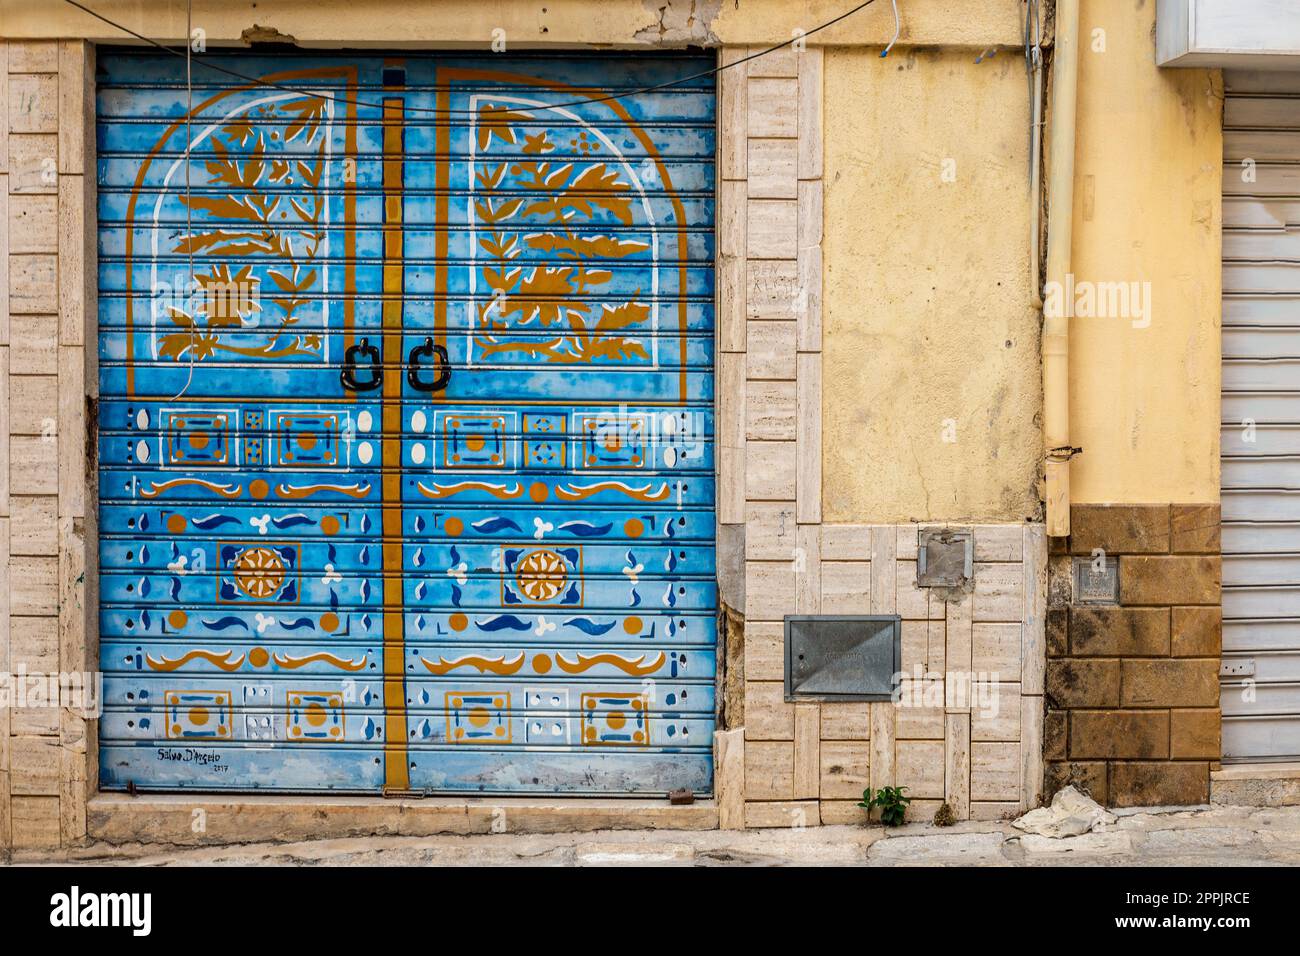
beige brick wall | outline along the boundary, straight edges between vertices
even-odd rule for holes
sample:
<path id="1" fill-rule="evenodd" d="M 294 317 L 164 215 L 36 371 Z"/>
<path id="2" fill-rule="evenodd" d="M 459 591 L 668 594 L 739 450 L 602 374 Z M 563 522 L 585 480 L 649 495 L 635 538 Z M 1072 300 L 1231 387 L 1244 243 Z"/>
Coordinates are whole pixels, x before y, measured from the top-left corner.
<path id="1" fill-rule="evenodd" d="M 93 50 L 79 41 L 0 41 L 0 270 L 0 461 L 0 670 L 54 672 L 85 671 L 95 655 L 87 645 L 87 617 L 93 604 L 86 588 L 85 540 L 87 535 L 86 384 L 94 382 L 94 356 L 85 354 L 85 322 L 94 313 L 93 238 L 88 228 L 93 221 Z M 71 844 L 85 837 L 87 783 L 94 779 L 87 723 L 77 712 L 52 708 L 0 709 L 0 847 L 31 848 Z"/>
<path id="2" fill-rule="evenodd" d="M 822 524 L 822 414 L 823 54 L 817 48 L 762 58 L 720 74 L 718 400 L 720 541 L 743 544 L 744 640 L 744 727 L 726 733 L 717 755 L 721 825 L 758 827 L 857 822 L 863 818 L 855 805 L 865 786 L 905 785 L 914 799 L 910 817 L 926 819 L 946 800 L 959 818 L 995 818 L 1037 804 L 1041 791 L 1046 543 L 1041 526 L 991 525 L 976 527 L 975 591 L 946 603 L 916 585 L 917 525 Z M 955 708 L 901 708 L 890 704 L 789 703 L 784 700 L 782 618 L 791 613 L 898 613 L 903 619 L 903 670 L 921 667 L 927 676 L 974 670 L 999 673 L 997 717 Z M 738 47 L 723 50 L 724 64 L 754 51 Z"/>
<path id="3" fill-rule="evenodd" d="M 856 804 L 864 787 L 905 785 L 912 800 L 908 819 L 927 820 L 947 801 L 958 819 L 997 819 L 1037 805 L 1041 799 L 1047 542 L 1041 525 L 975 525 L 975 582 L 972 592 L 946 598 L 916 586 L 918 525 L 861 525 L 799 524 L 781 561 L 779 546 L 760 552 L 771 560 L 748 561 L 745 631 L 745 717 L 741 779 L 727 779 L 721 766 L 720 781 L 743 789 L 744 825 L 751 827 L 854 823 L 864 819 Z M 904 682 L 906 707 L 888 703 L 791 703 L 784 701 L 782 617 L 793 613 L 896 614 L 902 618 L 902 663 L 905 674 L 922 674 L 923 683 Z M 922 697 L 923 687 L 938 689 L 969 674 L 988 675 L 987 696 L 966 702 Z"/>

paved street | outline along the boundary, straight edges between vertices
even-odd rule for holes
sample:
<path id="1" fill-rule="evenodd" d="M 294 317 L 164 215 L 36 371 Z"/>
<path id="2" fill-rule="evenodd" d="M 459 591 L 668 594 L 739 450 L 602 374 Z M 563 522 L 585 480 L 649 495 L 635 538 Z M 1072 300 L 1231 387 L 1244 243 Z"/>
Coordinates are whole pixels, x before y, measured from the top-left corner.
<path id="1" fill-rule="evenodd" d="M 800 830 L 706 831 L 655 830 L 582 832 L 566 834 L 356 838 L 279 844 L 263 843 L 227 847 L 169 848 L 155 845 L 91 846 L 53 859 L 129 865 L 275 865 L 314 866 L 382 865 L 537 865 L 552 866 L 649 865 L 729 865 L 1014 866 L 1199 865 L 1247 866 L 1300 865 L 1300 807 L 1116 810 L 1117 821 L 1079 837 L 1056 840 L 1023 834 L 1004 822 L 964 823 L 945 829 L 917 823 L 885 832 L 879 827 L 826 826 Z M 53 858 L 17 853 L 14 862 L 42 862 Z"/>

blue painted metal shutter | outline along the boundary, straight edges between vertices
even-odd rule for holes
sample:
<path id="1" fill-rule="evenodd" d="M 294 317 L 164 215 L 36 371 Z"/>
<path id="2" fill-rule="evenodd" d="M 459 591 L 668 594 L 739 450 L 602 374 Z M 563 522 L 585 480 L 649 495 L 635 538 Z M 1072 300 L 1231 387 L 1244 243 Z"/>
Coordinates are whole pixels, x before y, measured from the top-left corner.
<path id="1" fill-rule="evenodd" d="M 711 791 L 715 661 L 713 338 L 714 88 L 710 79 L 647 95 L 547 109 L 707 71 L 712 61 L 682 56 L 218 56 L 215 62 L 275 85 L 246 84 L 199 67 L 188 122 L 183 61 L 157 54 L 103 52 L 98 69 L 101 651 L 106 707 L 101 724 L 101 784 L 107 788 L 303 791 L 657 793 L 680 787 Z M 184 151 L 191 142 L 188 200 Z"/>

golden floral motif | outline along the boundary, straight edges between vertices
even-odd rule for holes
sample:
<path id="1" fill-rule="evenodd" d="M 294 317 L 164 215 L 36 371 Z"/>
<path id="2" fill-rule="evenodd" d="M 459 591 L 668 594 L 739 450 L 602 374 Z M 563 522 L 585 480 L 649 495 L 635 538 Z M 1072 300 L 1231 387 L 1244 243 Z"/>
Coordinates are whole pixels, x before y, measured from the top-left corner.
<path id="1" fill-rule="evenodd" d="M 598 266 L 595 260 L 624 258 L 650 249 L 644 241 L 581 233 L 575 227 L 598 220 L 602 209 L 624 226 L 632 225 L 632 187 L 611 163 L 595 162 L 580 168 L 575 163 L 545 158 L 556 149 L 548 132 L 526 133 L 515 125 L 535 120 L 532 113 L 488 104 L 481 107 L 477 119 L 477 147 L 481 154 L 489 154 L 496 143 L 521 150 L 526 158 L 493 163 L 485 156 L 475 172 L 477 198 L 474 205 L 476 220 L 485 227 L 477 242 L 489 260 L 479 271 L 492 300 L 479 306 L 476 346 L 485 357 L 506 354 L 527 355 L 552 363 L 627 362 L 650 359 L 644 343 L 627 334 L 650 317 L 650 307 L 634 298 L 611 304 L 591 302 L 589 296 L 613 278 L 612 271 Z M 562 264 L 519 265 L 525 246 L 566 261 Z M 585 160 L 600 143 L 583 132 L 581 150 Z M 518 335 L 525 329 L 554 334 Z M 512 230 L 528 228 L 526 236 Z M 523 189 L 529 196 L 514 195 Z"/>
<path id="2" fill-rule="evenodd" d="M 222 353 L 264 359 L 319 355 L 324 343 L 322 334 L 293 331 L 301 319 L 299 311 L 310 302 L 309 293 L 318 286 L 319 269 L 313 264 L 322 252 L 326 238 L 323 181 L 326 165 L 327 134 L 322 134 L 326 100 L 309 95 L 267 105 L 231 120 L 209 139 L 213 157 L 205 162 L 209 186 L 224 187 L 224 195 L 186 195 L 179 200 L 191 211 L 214 221 L 209 229 L 198 223 L 173 246 L 173 252 L 196 257 L 267 257 L 270 261 L 264 276 L 274 288 L 268 299 L 280 315 L 265 330 L 258 328 L 263 296 L 256 294 L 265 281 L 249 264 L 235 270 L 219 260 L 192 275 L 199 295 L 167 309 L 167 317 L 179 330 L 160 336 L 159 356 L 180 361 L 201 361 Z M 283 154 L 273 151 L 300 138 L 315 150 L 301 154 Z M 283 136 L 265 129 L 283 122 L 290 117 Z"/>

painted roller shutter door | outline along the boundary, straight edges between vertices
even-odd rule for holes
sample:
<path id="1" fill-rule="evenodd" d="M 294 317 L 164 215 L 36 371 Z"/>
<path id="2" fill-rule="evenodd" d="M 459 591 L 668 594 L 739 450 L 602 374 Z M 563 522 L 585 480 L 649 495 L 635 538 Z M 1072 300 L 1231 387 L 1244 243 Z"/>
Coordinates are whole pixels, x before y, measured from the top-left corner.
<path id="1" fill-rule="evenodd" d="M 684 56 L 220 56 L 205 59 L 274 85 L 248 84 L 197 66 L 189 122 L 183 61 L 159 54 L 103 52 L 98 85 L 101 666 L 105 674 L 100 783 L 109 789 L 660 794 L 680 787 L 711 793 L 715 692 L 713 360 L 715 94 L 711 78 L 629 98 L 546 109 L 708 71 L 713 60 Z M 183 149 L 191 141 L 188 201 Z"/>
<path id="2" fill-rule="evenodd" d="M 1225 72 L 1223 237 L 1222 526 L 1224 627 L 1221 695 L 1224 761 L 1300 759 L 1300 77 L 1293 73 Z"/>

